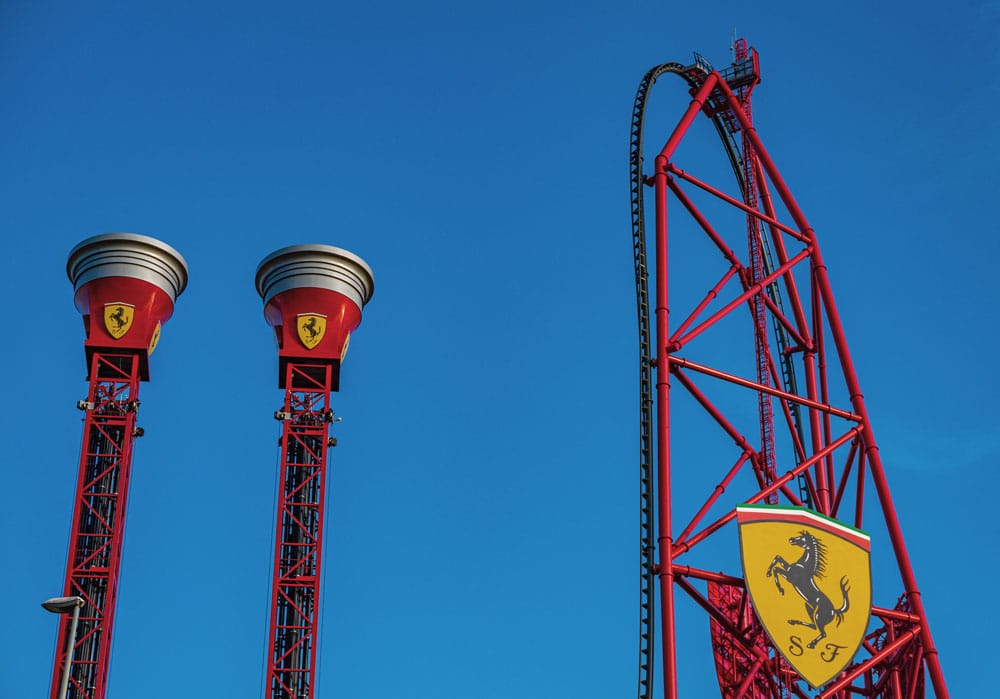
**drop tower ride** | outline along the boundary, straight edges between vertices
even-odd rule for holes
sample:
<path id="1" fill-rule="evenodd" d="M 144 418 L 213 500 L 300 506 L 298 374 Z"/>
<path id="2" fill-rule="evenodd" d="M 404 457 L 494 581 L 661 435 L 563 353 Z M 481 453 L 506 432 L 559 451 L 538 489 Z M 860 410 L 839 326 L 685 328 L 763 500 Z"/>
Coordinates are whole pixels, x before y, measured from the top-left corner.
<path id="1" fill-rule="evenodd" d="M 140 382 L 149 380 L 149 357 L 158 344 L 162 324 L 171 317 L 175 301 L 187 285 L 188 271 L 184 259 L 176 250 L 154 238 L 130 233 L 110 233 L 86 239 L 71 250 L 66 270 L 75 290 L 75 305 L 83 316 L 89 385 L 87 398 L 77 404 L 84 413 L 84 427 L 64 589 L 65 596 L 83 599 L 76 631 L 67 695 L 70 699 L 102 699 L 106 696 L 113 626 L 121 560 L 127 500 L 135 438 L 143 433 L 136 424 Z M 60 617 L 51 698 L 58 696 L 66 662 L 71 622 L 66 615 Z"/>
<path id="2" fill-rule="evenodd" d="M 371 270 L 361 258 L 345 250 L 327 245 L 298 245 L 280 249 L 265 258 L 257 268 L 255 286 L 264 303 L 265 318 L 274 331 L 279 357 L 278 385 L 285 391 L 283 406 L 274 415 L 282 424 L 280 443 L 280 471 L 265 691 L 267 699 L 311 699 L 317 696 L 316 662 L 318 641 L 319 609 L 328 448 L 336 443 L 329 433 L 334 416 L 331 406 L 331 391 L 339 390 L 340 366 L 347 352 L 350 336 L 360 323 L 362 310 L 371 297 L 375 286 Z"/>

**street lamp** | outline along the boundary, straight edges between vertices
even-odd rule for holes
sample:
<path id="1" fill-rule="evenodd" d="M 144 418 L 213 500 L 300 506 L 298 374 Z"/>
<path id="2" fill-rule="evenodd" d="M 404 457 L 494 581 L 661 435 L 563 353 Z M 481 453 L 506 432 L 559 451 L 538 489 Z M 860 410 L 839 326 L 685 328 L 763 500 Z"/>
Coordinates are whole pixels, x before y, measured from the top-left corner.
<path id="1" fill-rule="evenodd" d="M 50 598 L 40 604 L 47 611 L 61 615 L 72 611 L 72 619 L 66 652 L 66 657 L 60 692 L 59 699 L 65 699 L 67 695 L 71 664 L 72 664 L 80 609 L 85 603 L 84 599 L 78 596 Z"/>

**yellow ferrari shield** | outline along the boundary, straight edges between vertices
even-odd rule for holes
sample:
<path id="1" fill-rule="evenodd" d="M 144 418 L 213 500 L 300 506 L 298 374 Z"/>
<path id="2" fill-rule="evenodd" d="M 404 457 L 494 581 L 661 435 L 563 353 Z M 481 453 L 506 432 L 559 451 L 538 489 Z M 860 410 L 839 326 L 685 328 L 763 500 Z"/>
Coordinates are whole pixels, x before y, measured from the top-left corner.
<path id="1" fill-rule="evenodd" d="M 737 510 L 744 577 L 756 613 L 775 647 L 795 670 L 813 687 L 821 687 L 842 671 L 854 657 L 867 630 L 871 607 L 870 538 L 866 533 L 805 508 L 758 505 L 740 505 Z"/>
<path id="2" fill-rule="evenodd" d="M 148 354 L 152 354 L 156 347 L 160 338 L 161 332 L 161 323 L 157 322 L 150 340 L 148 348 Z"/>
<path id="3" fill-rule="evenodd" d="M 299 339 L 306 348 L 310 350 L 314 348 L 320 343 L 324 336 L 327 323 L 326 315 L 311 313 L 299 314 L 297 317 L 297 331 Z"/>
<path id="4" fill-rule="evenodd" d="M 117 302 L 115 303 L 107 303 L 104 307 L 104 320 L 105 326 L 110 335 L 115 339 L 119 339 L 126 334 L 132 325 L 134 314 L 134 306 L 131 304 Z"/>

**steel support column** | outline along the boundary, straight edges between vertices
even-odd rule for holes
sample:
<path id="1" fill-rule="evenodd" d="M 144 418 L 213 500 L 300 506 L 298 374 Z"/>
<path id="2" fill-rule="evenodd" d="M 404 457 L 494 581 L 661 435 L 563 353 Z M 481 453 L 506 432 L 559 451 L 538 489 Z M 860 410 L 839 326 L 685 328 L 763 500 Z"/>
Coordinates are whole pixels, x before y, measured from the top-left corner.
<path id="1" fill-rule="evenodd" d="M 282 422 L 280 479 L 277 511 L 272 598 L 268 652 L 267 693 L 273 699 L 308 699 L 315 696 L 320 584 L 329 430 L 334 416 L 329 405 L 334 368 L 329 365 L 299 364 L 289 362 L 285 368 L 285 397 L 283 407 L 276 415 Z"/>
<path id="2" fill-rule="evenodd" d="M 103 699 L 106 693 L 115 607 L 120 569 L 127 500 L 136 424 L 140 378 L 138 354 L 94 352 L 91 359 L 88 398 L 79 404 L 85 413 L 82 446 L 69 549 L 64 596 L 80 596 L 86 602 L 80 612 L 67 696 L 71 699 Z M 67 615 L 61 615 L 51 693 L 53 699 L 58 696 L 68 646 L 71 622 Z"/>

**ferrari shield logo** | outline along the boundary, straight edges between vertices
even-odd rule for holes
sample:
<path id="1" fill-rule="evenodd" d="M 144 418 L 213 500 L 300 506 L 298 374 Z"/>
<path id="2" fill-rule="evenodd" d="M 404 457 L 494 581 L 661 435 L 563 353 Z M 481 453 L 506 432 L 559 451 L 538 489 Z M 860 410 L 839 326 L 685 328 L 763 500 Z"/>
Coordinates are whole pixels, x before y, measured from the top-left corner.
<path id="1" fill-rule="evenodd" d="M 126 334 L 132 325 L 134 314 L 134 306 L 131 304 L 117 302 L 115 303 L 107 303 L 104 307 L 104 320 L 105 326 L 109 334 L 115 339 L 119 339 Z"/>
<path id="2" fill-rule="evenodd" d="M 865 533 L 802 507 L 754 505 L 740 505 L 737 510 L 744 577 L 756 614 L 775 647 L 795 670 L 812 686 L 818 688 L 830 681 L 846 667 L 855 655 L 867 630 L 871 607 L 870 537 Z"/>
<path id="3" fill-rule="evenodd" d="M 327 322 L 325 315 L 310 313 L 305 314 L 299 314 L 297 317 L 297 331 L 299 339 L 306 348 L 310 350 L 314 348 L 320 343 L 324 336 Z"/>
<path id="4" fill-rule="evenodd" d="M 154 351 L 157 345 L 160 338 L 161 332 L 161 323 L 157 322 L 150 340 L 148 348 L 148 353 L 151 355 Z"/>

